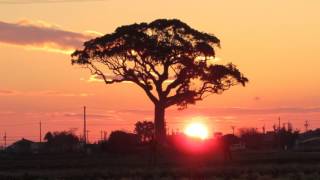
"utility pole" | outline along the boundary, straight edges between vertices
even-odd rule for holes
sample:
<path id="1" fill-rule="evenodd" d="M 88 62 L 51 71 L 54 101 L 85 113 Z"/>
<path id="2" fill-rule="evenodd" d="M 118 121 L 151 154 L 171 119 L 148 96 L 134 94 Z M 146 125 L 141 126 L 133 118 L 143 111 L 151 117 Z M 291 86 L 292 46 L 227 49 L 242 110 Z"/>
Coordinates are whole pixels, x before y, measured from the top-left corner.
<path id="1" fill-rule="evenodd" d="M 4 137 L 4 147 L 6 150 L 6 146 L 7 142 L 6 144 L 7 136 L 5 131 L 4 135 L 3 139 Z"/>
<path id="2" fill-rule="evenodd" d="M 108 140 L 107 139 L 107 131 L 104 131 L 104 141 Z"/>
<path id="3" fill-rule="evenodd" d="M 86 143 L 89 142 L 89 130 L 87 130 L 86 133 Z"/>
<path id="4" fill-rule="evenodd" d="M 84 125 L 83 130 L 83 140 L 85 145 L 87 142 L 87 136 L 86 121 L 86 106 L 84 106 L 84 118 L 83 116 L 84 120 L 84 124 L 82 125 Z"/>
<path id="5" fill-rule="evenodd" d="M 39 140 L 41 141 L 39 141 L 41 144 L 42 140 L 42 123 L 40 119 L 39 126 L 39 136 L 40 134 Z"/>
<path id="6" fill-rule="evenodd" d="M 281 120 L 279 115 L 278 122 L 278 131 L 280 131 L 281 127 L 280 128 Z"/>
<path id="7" fill-rule="evenodd" d="M 308 130 L 309 125 L 310 125 L 308 120 L 306 120 L 304 125 L 305 127 L 305 132 L 309 131 Z"/>
<path id="8" fill-rule="evenodd" d="M 263 134 L 265 134 L 265 129 L 266 131 L 265 126 L 266 125 L 263 125 L 262 128 Z"/>

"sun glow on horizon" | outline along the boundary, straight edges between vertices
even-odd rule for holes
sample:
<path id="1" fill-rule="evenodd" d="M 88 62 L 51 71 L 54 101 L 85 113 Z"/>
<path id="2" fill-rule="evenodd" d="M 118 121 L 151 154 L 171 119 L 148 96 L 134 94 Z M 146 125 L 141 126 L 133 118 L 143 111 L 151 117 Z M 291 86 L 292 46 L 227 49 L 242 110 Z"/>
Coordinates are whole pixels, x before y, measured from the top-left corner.
<path id="1" fill-rule="evenodd" d="M 195 122 L 194 123 L 188 124 L 184 131 L 184 133 L 188 136 L 196 138 L 199 138 L 203 140 L 203 139 L 207 139 L 209 134 L 208 131 L 207 127 L 203 123 Z"/>

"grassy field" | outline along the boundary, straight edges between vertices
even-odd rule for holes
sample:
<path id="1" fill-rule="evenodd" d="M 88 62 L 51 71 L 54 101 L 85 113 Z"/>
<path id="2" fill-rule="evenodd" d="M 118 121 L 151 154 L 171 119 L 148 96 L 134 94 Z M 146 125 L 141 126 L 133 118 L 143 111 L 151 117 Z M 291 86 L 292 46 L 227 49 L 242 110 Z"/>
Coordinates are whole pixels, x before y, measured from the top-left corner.
<path id="1" fill-rule="evenodd" d="M 276 179 L 289 179 L 297 180 L 301 179 L 320 180 L 320 153 L 312 152 L 303 153 L 299 152 L 243 152 L 233 154 L 233 160 L 226 163 L 219 154 L 202 156 L 196 155 L 162 155 L 157 160 L 157 165 L 150 164 L 149 157 L 143 154 L 137 155 L 93 155 L 89 156 L 79 155 L 50 155 L 52 156 L 39 155 L 14 157 L 10 156 L 2 155 L 0 161 L 0 179 L 16 180 L 21 179 L 66 180 L 82 180 L 93 179 L 97 180 L 110 179 L 237 179 L 259 180 Z"/>

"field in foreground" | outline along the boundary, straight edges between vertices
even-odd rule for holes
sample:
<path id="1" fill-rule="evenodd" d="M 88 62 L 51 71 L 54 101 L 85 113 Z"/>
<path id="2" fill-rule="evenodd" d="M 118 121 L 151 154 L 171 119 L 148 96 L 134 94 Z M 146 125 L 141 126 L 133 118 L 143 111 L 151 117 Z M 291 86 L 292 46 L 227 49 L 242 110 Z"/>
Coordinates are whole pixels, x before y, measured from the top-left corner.
<path id="1" fill-rule="evenodd" d="M 44 156 L 46 155 L 12 157 L 14 156 L 1 155 L 0 164 L 0 179 L 16 180 L 20 179 L 67 180 L 85 180 L 92 179 L 96 180 L 111 179 L 233 179 L 238 180 L 242 179 L 255 180 L 279 179 L 297 180 L 301 179 L 320 180 L 320 153 L 312 152 L 258 152 L 244 152 L 240 153 L 235 153 L 232 161 L 225 162 L 220 155 L 201 156 L 197 155 L 162 155 L 157 160 L 157 165 L 150 164 L 149 156 L 144 154 L 136 155 L 93 155 L 89 156 L 79 155 L 58 155 Z"/>

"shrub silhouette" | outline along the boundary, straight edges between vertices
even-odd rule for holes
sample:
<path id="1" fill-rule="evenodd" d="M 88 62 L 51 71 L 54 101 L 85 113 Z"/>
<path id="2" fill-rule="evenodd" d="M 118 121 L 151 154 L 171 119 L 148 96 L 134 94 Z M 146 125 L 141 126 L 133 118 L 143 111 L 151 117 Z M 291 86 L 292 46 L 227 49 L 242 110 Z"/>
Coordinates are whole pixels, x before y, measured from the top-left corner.
<path id="1" fill-rule="evenodd" d="M 113 131 L 110 135 L 109 139 L 108 140 L 108 150 L 111 152 L 129 152 L 134 150 L 135 148 L 139 143 L 139 139 L 138 135 L 132 133 L 128 133 L 123 131 Z"/>

